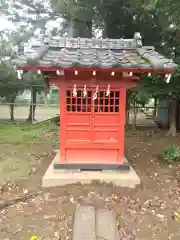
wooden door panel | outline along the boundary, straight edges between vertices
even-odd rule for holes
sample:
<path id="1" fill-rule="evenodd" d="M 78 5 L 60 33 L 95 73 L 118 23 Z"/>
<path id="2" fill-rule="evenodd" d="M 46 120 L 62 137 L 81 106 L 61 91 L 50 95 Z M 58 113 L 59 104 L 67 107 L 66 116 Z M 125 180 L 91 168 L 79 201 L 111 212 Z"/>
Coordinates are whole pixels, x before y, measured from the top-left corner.
<path id="1" fill-rule="evenodd" d="M 102 113 L 94 113 L 94 125 L 96 126 L 100 125 L 98 126 L 111 126 L 115 125 L 113 126 L 118 126 L 120 121 L 119 120 L 119 113 L 115 113 L 107 112 L 108 113 L 104 112 L 106 113 L 100 112 Z"/>
<path id="2" fill-rule="evenodd" d="M 118 91 L 112 91 L 109 96 L 106 96 L 106 92 L 104 91 L 100 91 L 100 93 L 97 99 L 94 103 L 95 105 L 94 109 L 98 108 L 99 110 L 100 108 L 100 112 L 93 111 L 93 143 L 95 144 L 99 143 L 104 144 L 108 143 L 112 145 L 118 143 L 120 138 L 119 136 L 120 114 L 119 98 L 120 94 Z"/>
<path id="3" fill-rule="evenodd" d="M 79 152 L 79 149 L 67 149 L 66 152 L 66 160 L 67 158 L 69 162 L 83 162 L 85 159 L 86 163 L 98 162 L 109 163 L 110 161 L 114 162 L 118 161 L 118 150 L 114 149 L 108 149 L 104 150 L 100 149 L 81 149 Z"/>
<path id="4" fill-rule="evenodd" d="M 77 94 L 75 97 L 73 94 L 73 89 L 68 89 L 66 93 L 66 145 L 71 144 L 75 144 L 77 143 L 79 145 L 83 144 L 87 145 L 91 143 L 92 141 L 92 116 L 91 109 L 92 93 L 91 91 L 87 91 L 87 95 L 85 97 L 83 94 L 83 88 L 77 88 Z"/>
<path id="5" fill-rule="evenodd" d="M 119 140 L 119 135 L 117 131 L 116 130 L 114 131 L 105 129 L 100 131 L 101 130 L 95 129 L 94 135 L 94 139 L 93 142 L 107 142 L 107 141 L 111 144 L 113 144 Z"/>
<path id="6" fill-rule="evenodd" d="M 91 128 L 87 129 L 79 128 L 80 129 L 76 128 L 74 129 L 67 129 L 67 142 L 89 142 L 87 143 L 91 142 Z"/>
<path id="7" fill-rule="evenodd" d="M 77 88 L 77 96 L 73 96 L 73 89 L 67 90 L 67 96 L 66 117 L 66 140 L 67 146 L 72 143 L 73 144 L 77 143 L 77 145 L 84 148 L 87 144 L 89 148 L 92 148 L 91 144 L 108 144 L 115 145 L 119 142 L 120 112 L 120 107 L 119 100 L 120 92 L 116 90 L 112 90 L 109 96 L 106 96 L 106 87 L 101 88 L 99 85 L 99 91 L 95 100 L 92 99 L 96 89 L 87 89 L 87 94 L 84 98 L 83 92 L 83 88 Z"/>
<path id="8" fill-rule="evenodd" d="M 90 113 L 75 113 L 71 112 L 73 113 L 67 113 L 66 121 L 66 125 L 69 126 L 76 126 L 81 125 L 86 126 L 84 125 L 92 126 L 92 114 Z"/>

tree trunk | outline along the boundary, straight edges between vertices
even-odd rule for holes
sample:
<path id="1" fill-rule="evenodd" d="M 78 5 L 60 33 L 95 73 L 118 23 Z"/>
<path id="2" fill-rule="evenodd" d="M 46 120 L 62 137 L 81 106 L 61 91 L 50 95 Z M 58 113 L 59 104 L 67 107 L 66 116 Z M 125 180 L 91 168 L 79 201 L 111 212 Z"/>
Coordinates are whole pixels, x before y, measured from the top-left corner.
<path id="1" fill-rule="evenodd" d="M 129 126 L 130 120 L 130 110 L 129 106 L 126 110 L 126 125 Z"/>
<path id="2" fill-rule="evenodd" d="M 34 86 L 34 88 L 32 88 L 31 93 L 32 94 L 31 97 L 31 102 L 30 106 L 29 115 L 27 121 L 31 121 L 31 122 L 35 120 L 35 112 L 36 106 L 37 94 L 37 90 Z"/>
<path id="3" fill-rule="evenodd" d="M 170 105 L 170 125 L 169 130 L 166 136 L 170 136 L 175 137 L 176 135 L 177 130 L 176 127 L 176 114 L 177 100 L 175 99 L 173 99 Z"/>
<path id="4" fill-rule="evenodd" d="M 107 38 L 107 25 L 105 21 L 104 22 L 104 26 L 103 30 L 102 35 L 103 38 Z"/>
<path id="5" fill-rule="evenodd" d="M 137 116 L 137 108 L 135 100 L 133 100 L 133 116 L 132 129 L 135 130 L 136 130 L 136 126 Z"/>
<path id="6" fill-rule="evenodd" d="M 92 21 L 87 22 L 89 23 L 76 22 L 74 25 L 74 30 L 73 35 L 74 33 L 73 37 L 92 38 Z"/>
<path id="7" fill-rule="evenodd" d="M 132 93 L 129 89 L 127 92 L 126 105 L 126 125 L 129 125 L 130 121 L 130 112 L 131 108 L 130 110 L 131 102 L 131 97 Z"/>
<path id="8" fill-rule="evenodd" d="M 68 37 L 72 38 L 73 36 L 74 38 L 74 23 L 72 19 L 69 20 L 68 33 Z"/>
<path id="9" fill-rule="evenodd" d="M 16 97 L 17 97 L 18 91 L 17 91 L 15 92 L 14 92 L 8 96 L 6 100 L 9 102 L 10 112 L 10 120 L 13 121 L 14 121 L 14 108 L 15 106 L 14 105 Z"/>
<path id="10" fill-rule="evenodd" d="M 14 104 L 12 102 L 9 107 L 10 107 L 10 120 L 13 121 L 14 121 Z"/>
<path id="11" fill-rule="evenodd" d="M 46 93 L 44 93 L 45 105 L 46 106 L 47 106 L 49 102 L 48 99 L 48 94 Z"/>
<path id="12" fill-rule="evenodd" d="M 157 114 L 157 97 L 155 97 L 154 100 L 154 106 L 153 117 L 156 118 Z"/>

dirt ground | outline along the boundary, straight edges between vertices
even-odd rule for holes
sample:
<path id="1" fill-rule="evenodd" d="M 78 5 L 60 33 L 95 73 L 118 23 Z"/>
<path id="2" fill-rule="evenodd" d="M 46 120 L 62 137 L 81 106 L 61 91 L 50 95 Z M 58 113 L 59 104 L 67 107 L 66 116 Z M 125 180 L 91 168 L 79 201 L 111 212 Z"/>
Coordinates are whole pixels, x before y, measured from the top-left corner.
<path id="1" fill-rule="evenodd" d="M 136 189 L 124 189 L 116 187 L 94 183 L 90 185 L 70 185 L 70 186 L 47 189 L 41 189 L 41 179 L 52 159 L 54 154 L 53 149 L 59 148 L 58 130 L 53 126 L 44 127 L 39 130 L 36 128 L 30 131 L 34 134 L 28 135 L 30 128 L 25 128 L 24 130 L 18 129 L 18 131 L 26 132 L 25 137 L 19 137 L 19 145 L 14 136 L 14 142 L 9 142 L 3 138 L 0 145 L 0 151 L 4 153 L 0 159 L 1 165 L 4 161 L 5 169 L 1 172 L 0 183 L 1 185 L 0 208 L 4 202 L 10 203 L 8 207 L 0 210 L 0 239 L 5 240 L 29 240 L 31 236 L 37 236 L 41 239 L 48 240 L 48 239 L 61 240 L 67 239 L 71 240 L 72 232 L 73 213 L 77 204 L 90 202 L 98 208 L 106 207 L 114 210 L 117 214 L 117 224 L 119 228 L 120 239 L 127 240 L 149 240 L 153 239 L 160 240 L 170 239 L 175 240 L 180 240 L 180 222 L 173 219 L 174 211 L 180 211 L 180 166 L 176 165 L 165 165 L 160 163 L 159 156 L 163 151 L 174 139 L 165 137 L 165 131 L 157 132 L 150 130 L 138 130 L 135 132 L 127 131 L 125 140 L 126 152 L 126 156 L 133 166 L 141 179 L 141 186 Z M 27 196 L 35 193 L 38 195 L 30 196 L 28 200 L 9 202 L 11 200 L 23 196 Z M 180 146 L 180 135 L 175 140 Z M 3 185 L 7 180 L 16 182 Z M 9 156 L 9 162 L 5 164 L 5 157 Z M 12 167 L 12 158 L 16 162 L 15 167 Z M 12 178 L 6 178 L 9 174 Z M 2 136 L 1 129 L 0 134 Z"/>

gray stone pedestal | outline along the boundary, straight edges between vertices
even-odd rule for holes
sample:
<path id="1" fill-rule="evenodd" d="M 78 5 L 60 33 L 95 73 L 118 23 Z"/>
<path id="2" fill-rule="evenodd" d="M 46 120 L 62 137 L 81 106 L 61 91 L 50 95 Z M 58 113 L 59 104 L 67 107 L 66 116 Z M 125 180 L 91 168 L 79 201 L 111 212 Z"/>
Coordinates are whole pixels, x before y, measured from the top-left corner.
<path id="1" fill-rule="evenodd" d="M 60 156 L 59 152 L 57 152 L 55 157 L 43 177 L 42 182 L 43 187 L 49 187 L 62 186 L 70 184 L 74 184 L 78 183 L 85 184 L 91 184 L 93 180 L 99 181 L 103 183 L 111 183 L 116 186 L 124 187 L 133 188 L 140 184 L 140 180 L 133 168 L 130 165 L 130 170 L 128 171 L 105 171 L 89 171 L 67 170 L 54 170 L 53 165 L 58 162 L 60 161 Z"/>

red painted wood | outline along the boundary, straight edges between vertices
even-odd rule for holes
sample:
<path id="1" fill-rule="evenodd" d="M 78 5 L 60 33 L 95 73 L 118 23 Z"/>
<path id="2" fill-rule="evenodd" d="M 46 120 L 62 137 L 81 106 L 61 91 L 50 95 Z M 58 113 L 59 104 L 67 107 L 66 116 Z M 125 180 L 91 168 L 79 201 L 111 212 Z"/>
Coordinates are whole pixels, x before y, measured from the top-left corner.
<path id="1" fill-rule="evenodd" d="M 121 72 L 116 76 L 107 76 L 104 72 L 92 77 L 91 74 L 85 74 L 84 72 L 78 76 L 75 76 L 73 72 L 65 72 L 64 79 L 61 75 L 58 79 L 50 79 L 49 84 L 54 84 L 60 87 L 60 146 L 61 162 L 88 162 L 92 161 L 95 162 L 118 163 L 124 163 L 124 135 L 125 115 L 126 93 L 127 88 L 136 86 L 137 83 L 126 77 L 122 77 Z M 74 98 L 72 96 L 73 86 L 76 83 L 77 89 L 81 95 Z M 82 94 L 84 88 L 84 84 L 87 84 L 87 90 L 91 95 L 87 96 L 86 101 Z M 111 87 L 110 86 L 111 95 L 114 91 L 114 95 L 108 98 L 105 97 L 105 93 L 107 89 L 109 83 Z M 98 98 L 94 103 L 93 98 L 97 84 L 99 87 L 99 91 Z"/>
<path id="2" fill-rule="evenodd" d="M 64 76 L 59 76 L 59 78 L 49 78 L 49 85 L 54 84 L 60 87 L 60 146 L 61 162 L 88 162 L 92 161 L 95 162 L 118 163 L 124 164 L 124 136 L 125 116 L 126 94 L 126 89 L 137 85 L 139 77 L 123 77 L 121 73 L 117 73 L 114 77 L 109 74 L 110 73 L 102 72 L 97 73 L 96 76 L 92 76 L 91 72 L 82 72 L 76 76 L 73 72 L 65 72 Z M 81 95 L 74 98 L 72 97 L 73 85 L 76 84 L 77 90 L 80 91 Z M 91 95 L 87 97 L 86 102 L 84 102 L 84 98 L 82 94 L 84 88 L 84 84 L 86 84 L 87 90 Z M 99 86 L 99 94 L 96 102 L 93 101 L 93 95 L 98 84 Z M 105 93 L 107 89 L 109 83 L 111 93 L 114 92 L 114 95 L 108 98 L 105 97 Z M 100 96 L 102 92 L 104 95 Z"/>
<path id="3" fill-rule="evenodd" d="M 68 162 L 72 162 L 74 163 L 78 162 L 93 163 L 97 162 L 100 163 L 105 163 L 107 164 L 112 163 L 116 163 L 117 161 L 118 150 L 117 149 L 113 150 L 109 149 L 108 150 L 102 149 L 67 149 Z"/>
<path id="4" fill-rule="evenodd" d="M 121 92 L 119 104 L 120 106 L 120 114 L 121 118 L 120 116 L 119 131 L 119 140 L 121 144 L 121 147 L 119 149 L 119 161 L 120 163 L 124 163 L 124 143 L 125 131 L 125 127 L 126 111 L 126 90 L 125 88 L 121 88 L 121 89 L 120 93 Z"/>
<path id="5" fill-rule="evenodd" d="M 99 83 L 99 92 L 97 101 L 93 102 L 93 95 L 97 86 L 93 82 L 92 86 L 89 79 L 87 87 L 88 95 L 85 103 L 82 96 L 83 87 L 82 83 L 87 83 L 85 82 L 79 81 L 77 85 L 77 89 L 81 95 L 79 95 L 75 98 L 72 98 L 73 82 L 66 80 L 66 88 L 62 88 L 68 90 L 65 123 L 61 129 L 63 132 L 63 149 L 63 154 L 65 151 L 65 159 L 69 162 L 76 161 L 83 162 L 96 161 L 96 162 L 123 163 L 124 157 L 124 122 L 125 113 L 123 113 L 124 107 L 121 106 L 121 100 L 124 104 L 124 100 L 126 89 L 121 87 L 121 84 L 111 83 L 111 96 L 114 91 L 114 95 L 108 98 L 105 97 L 105 93 L 107 89 L 107 83 L 101 84 L 101 80 Z M 126 82 L 122 79 L 122 87 Z M 64 121 L 61 115 L 61 122 Z M 71 112 L 73 108 L 75 112 Z M 62 143 L 61 145 L 61 151 L 62 149 Z"/>
<path id="6" fill-rule="evenodd" d="M 65 80 L 64 80 L 59 83 L 60 91 L 60 146 L 61 152 L 60 150 L 61 157 L 60 155 L 61 162 L 64 162 L 66 159 L 65 145 L 66 139 L 66 130 L 65 132 L 66 124 L 66 93 L 66 89 Z"/>
<path id="7" fill-rule="evenodd" d="M 175 71 L 175 69 L 163 70 L 144 69 L 126 69 L 116 68 L 108 69 L 90 68 L 61 68 L 57 67 L 39 66 L 32 66 L 28 65 L 26 66 L 17 66 L 17 70 L 30 70 L 35 71 L 39 70 L 44 71 L 55 71 L 59 70 L 74 71 L 90 72 L 96 71 L 105 72 L 113 72 L 111 71 L 118 72 L 125 72 L 142 73 L 146 73 L 161 74 L 170 74 Z"/>
<path id="8" fill-rule="evenodd" d="M 51 80 L 47 80 L 49 81 L 49 85 L 54 85 L 58 87 L 60 87 L 60 80 L 58 79 L 49 79 Z"/>

